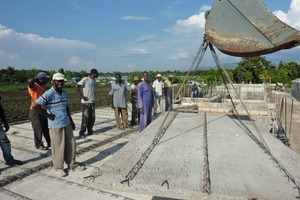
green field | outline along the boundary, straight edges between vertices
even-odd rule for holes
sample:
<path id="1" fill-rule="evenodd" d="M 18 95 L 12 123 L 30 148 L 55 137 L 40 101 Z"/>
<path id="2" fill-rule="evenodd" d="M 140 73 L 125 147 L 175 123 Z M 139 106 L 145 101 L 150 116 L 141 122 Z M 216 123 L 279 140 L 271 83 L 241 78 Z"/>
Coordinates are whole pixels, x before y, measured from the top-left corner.
<path id="1" fill-rule="evenodd" d="M 13 124 L 18 123 L 29 120 L 29 116 L 30 98 L 26 85 L 23 85 L 23 89 L 17 89 L 22 87 L 20 86 L 16 87 L 16 85 L 12 84 L 7 84 L 6 86 L 0 85 L 0 94 L 2 97 L 2 104 L 6 112 L 8 123 Z M 110 106 L 111 100 L 108 94 L 110 87 L 109 85 L 97 85 L 96 88 L 96 104 L 95 102 L 97 108 Z M 78 93 L 75 88 L 75 85 L 66 85 L 65 88 L 67 90 L 69 97 L 70 109 L 71 113 L 77 112 L 81 112 L 81 104 L 80 99 Z M 48 87 L 51 87 L 50 83 Z M 25 86 L 25 90 L 24 87 Z"/>

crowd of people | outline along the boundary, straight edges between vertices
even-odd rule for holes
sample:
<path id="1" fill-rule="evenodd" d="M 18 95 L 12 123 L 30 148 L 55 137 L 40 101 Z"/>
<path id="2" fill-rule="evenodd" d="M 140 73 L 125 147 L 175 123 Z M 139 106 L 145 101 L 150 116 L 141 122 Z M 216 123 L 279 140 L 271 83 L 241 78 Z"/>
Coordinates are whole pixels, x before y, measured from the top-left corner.
<path id="1" fill-rule="evenodd" d="M 44 72 L 39 72 L 35 77 L 28 80 L 28 92 L 31 98 L 29 112 L 29 116 L 34 135 L 34 144 L 37 149 L 43 151 L 47 151 L 51 149 L 52 161 L 55 170 L 59 176 L 63 177 L 67 176 L 69 171 L 82 171 L 86 169 L 84 165 L 76 162 L 76 144 L 74 135 L 75 125 L 69 110 L 69 97 L 67 92 L 64 88 L 64 85 L 67 80 L 62 73 L 57 72 L 51 77 Z M 173 91 L 172 86 L 173 74 L 169 75 L 167 80 L 162 81 L 162 75 L 157 73 L 156 80 L 151 84 L 149 72 L 144 70 L 142 79 L 135 75 L 130 86 L 126 81 L 124 81 L 120 73 L 115 73 L 115 81 L 111 81 L 111 87 L 109 93 L 111 97 L 111 107 L 114 111 L 116 126 L 119 129 L 125 129 L 138 125 L 141 133 L 152 121 L 152 116 L 157 115 L 158 107 L 161 112 L 166 111 L 172 110 L 172 101 Z M 98 70 L 91 69 L 89 76 L 82 78 L 76 85 L 76 89 L 82 102 L 82 116 L 79 134 L 79 138 L 83 139 L 88 135 L 98 135 L 93 129 L 95 121 L 95 93 L 96 79 L 98 76 Z M 1 95 L 0 97 L 0 117 L 4 126 L 0 125 L 0 144 L 6 164 L 11 166 L 16 165 L 22 165 L 23 162 L 15 159 L 12 155 L 10 142 L 6 134 L 9 129 L 9 125 L 6 118 L 5 111 L 1 103 Z M 126 92 L 130 92 L 130 101 L 132 105 L 130 125 L 128 118 L 128 107 L 126 97 Z M 51 79 L 52 88 L 46 90 L 46 86 Z M 164 96 L 165 100 L 165 108 L 164 110 L 162 102 Z M 68 169 L 64 169 L 64 164 L 66 164 Z M 44 145 L 43 138 L 47 144 Z"/>
<path id="2" fill-rule="evenodd" d="M 202 98 L 203 96 L 204 91 L 203 86 L 203 85 L 202 81 L 197 82 L 193 81 L 189 81 L 190 91 L 190 97 L 193 98 L 198 98 L 198 97 Z"/>

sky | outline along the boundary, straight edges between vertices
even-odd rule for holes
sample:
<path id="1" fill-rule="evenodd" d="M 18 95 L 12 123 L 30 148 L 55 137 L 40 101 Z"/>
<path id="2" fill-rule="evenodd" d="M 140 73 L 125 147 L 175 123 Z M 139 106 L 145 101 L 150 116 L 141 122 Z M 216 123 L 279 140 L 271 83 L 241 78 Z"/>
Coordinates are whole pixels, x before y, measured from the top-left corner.
<path id="1" fill-rule="evenodd" d="M 205 22 L 204 14 L 213 4 L 214 0 L 0 0 L 0 69 L 5 69 L 9 66 L 19 69 L 28 69 L 55 70 L 61 69 L 75 71 L 88 70 L 95 68 L 102 72 L 110 72 L 117 71 L 126 72 L 150 70 L 155 71 L 172 71 L 176 70 L 187 71 L 203 41 Z M 263 0 L 264 4 L 280 19 L 292 27 L 300 30 L 300 0 Z M 273 63 L 294 61 L 300 63 L 300 47 L 265 55 L 266 59 Z M 218 56 L 223 64 L 239 62 L 241 58 L 229 56 L 217 51 Z M 200 64 L 200 68 L 216 65 L 209 51 L 204 57 Z"/>

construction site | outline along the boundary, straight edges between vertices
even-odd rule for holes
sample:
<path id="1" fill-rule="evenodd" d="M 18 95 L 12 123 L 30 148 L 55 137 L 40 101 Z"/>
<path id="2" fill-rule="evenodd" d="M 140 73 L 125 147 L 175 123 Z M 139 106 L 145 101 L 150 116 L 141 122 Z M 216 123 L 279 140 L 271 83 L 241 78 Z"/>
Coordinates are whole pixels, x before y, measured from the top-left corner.
<path id="1" fill-rule="evenodd" d="M 11 142 L 12 152 L 15 158 L 23 161 L 24 165 L 9 167 L 1 156 L 0 163 L 0 199 L 15 199 L 101 199 L 105 200 L 118 199 L 152 200 L 185 199 L 250 199 L 295 200 L 300 198 L 300 104 L 289 93 L 276 90 L 274 85 L 269 83 L 255 84 L 233 84 L 223 67 L 213 47 L 228 55 L 243 57 L 258 56 L 294 47 L 300 44 L 300 33 L 274 17 L 263 4 L 261 0 L 242 1 L 234 0 L 216 0 L 211 9 L 206 15 L 205 37 L 188 72 L 197 70 L 206 50 L 210 50 L 218 68 L 222 73 L 224 83 L 214 86 L 201 98 L 188 97 L 182 93 L 180 84 L 177 95 L 174 91 L 174 105 L 169 111 L 159 110 L 148 127 L 141 132 L 138 126 L 124 129 L 116 128 L 114 112 L 110 107 L 97 109 L 94 131 L 98 135 L 91 135 L 84 139 L 78 137 L 81 121 L 81 113 L 73 113 L 72 116 L 76 126 L 74 131 L 77 149 L 77 161 L 86 166 L 86 170 L 81 172 L 68 172 L 68 176 L 62 178 L 56 174 L 51 161 L 51 150 L 45 151 L 36 149 L 33 144 L 33 132 L 30 122 L 26 122 L 12 125 L 7 134 Z M 255 15 L 250 8 L 255 8 Z M 128 103 L 129 111 L 132 106 Z"/>
<path id="2" fill-rule="evenodd" d="M 33 132 L 30 122 L 13 125 L 7 135 L 11 141 L 13 155 L 18 159 L 24 161 L 24 165 L 13 167 L 6 166 L 3 159 L 0 160 L 0 182 L 1 190 L 0 195 L 1 199 L 62 199 L 66 198 L 81 199 L 158 199 L 299 199 L 300 165 L 298 123 L 300 106 L 298 102 L 294 102 L 293 117 L 294 123 L 290 126 L 293 130 L 288 134 L 284 133 L 279 137 L 277 130 L 286 122 L 274 118 L 274 113 L 276 106 L 280 108 L 282 95 L 289 96 L 281 92 L 272 92 L 274 103 L 268 103 L 263 84 L 259 85 L 235 85 L 241 89 L 240 93 L 250 115 L 245 115 L 246 111 L 238 100 L 233 98 L 235 105 L 240 115 L 235 115 L 232 106 L 226 99 L 211 101 L 207 98 L 183 98 L 182 102 L 174 105 L 174 109 L 169 112 L 160 112 L 143 132 L 139 132 L 138 126 L 122 130 L 116 128 L 113 110 L 109 108 L 97 109 L 94 131 L 99 134 L 90 136 L 85 139 L 79 139 L 77 134 L 81 120 L 81 113 L 72 114 L 76 127 L 74 133 L 76 137 L 77 151 L 77 161 L 85 165 L 87 169 L 82 172 L 69 172 L 68 177 L 58 177 L 53 168 L 51 158 L 51 149 L 46 152 L 34 148 L 33 141 Z"/>

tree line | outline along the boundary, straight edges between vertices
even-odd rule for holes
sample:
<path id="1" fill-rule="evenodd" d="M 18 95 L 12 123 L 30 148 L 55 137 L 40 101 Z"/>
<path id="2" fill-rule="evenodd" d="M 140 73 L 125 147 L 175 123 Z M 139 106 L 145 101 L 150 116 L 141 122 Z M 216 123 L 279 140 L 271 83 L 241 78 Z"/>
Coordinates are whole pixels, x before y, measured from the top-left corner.
<path id="1" fill-rule="evenodd" d="M 294 79 L 300 78 L 300 65 L 296 62 L 292 61 L 288 62 L 280 62 L 277 66 L 273 64 L 264 57 L 260 56 L 256 57 L 246 57 L 241 59 L 237 66 L 231 69 L 225 69 L 234 83 L 259 83 L 266 81 L 273 83 L 281 82 L 288 86 Z M 180 82 L 186 79 L 199 81 L 200 80 L 208 83 L 215 82 L 222 83 L 220 70 L 216 69 L 209 69 L 207 70 L 197 70 L 192 72 L 190 77 L 186 77 L 187 71 L 177 71 L 179 70 L 171 71 L 149 71 L 151 77 L 154 81 L 156 74 L 160 73 L 165 77 L 167 77 L 169 73 L 174 75 L 174 82 Z M 10 66 L 5 69 L 0 69 L 0 83 L 26 83 L 28 79 L 34 77 L 41 69 L 37 69 L 23 70 L 25 69 L 18 70 L 11 66 Z M 67 79 L 76 78 L 79 80 L 84 76 L 88 76 L 89 72 L 82 70 L 78 72 L 75 71 L 65 70 L 61 67 L 58 71 L 64 74 Z M 142 71 L 120 72 L 130 80 L 135 76 L 142 77 Z M 114 77 L 114 72 L 103 72 L 99 71 L 99 77 Z M 54 74 L 56 71 L 52 71 L 42 70 L 51 75 Z"/>

